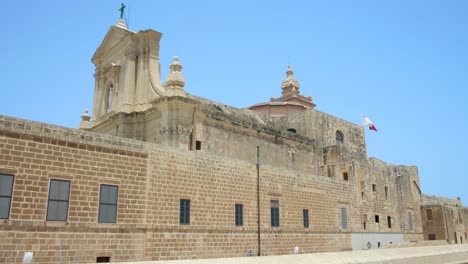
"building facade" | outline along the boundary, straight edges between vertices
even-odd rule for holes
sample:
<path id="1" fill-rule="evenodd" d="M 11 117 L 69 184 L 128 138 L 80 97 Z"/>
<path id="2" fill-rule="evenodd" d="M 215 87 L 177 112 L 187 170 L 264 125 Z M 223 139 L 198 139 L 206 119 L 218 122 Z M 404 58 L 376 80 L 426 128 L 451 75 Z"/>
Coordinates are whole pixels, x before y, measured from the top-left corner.
<path id="1" fill-rule="evenodd" d="M 467 231 L 468 209 L 462 206 L 461 198 L 455 199 L 450 199 L 446 198 L 424 195 L 422 196 L 421 213 L 423 225 L 424 237 L 427 240 L 445 240 L 451 244 L 461 244 L 467 242 Z"/>
<path id="2" fill-rule="evenodd" d="M 32 252 L 34 263 L 105 262 L 205 258 L 259 255 L 290 254 L 296 246 L 301 253 L 370 249 L 422 240 L 426 237 L 421 216 L 421 191 L 417 168 L 413 166 L 393 165 L 367 156 L 364 129 L 360 126 L 316 110 L 312 98 L 300 95 L 298 81 L 294 78 L 292 68 L 288 66 L 282 97 L 241 110 L 186 93 L 184 89 L 185 82 L 179 57 L 175 57 L 164 85 L 160 78 L 159 44 L 162 34 L 152 30 L 134 32 L 129 30 L 121 19 L 109 31 L 93 57 L 96 82 L 92 117 L 85 112 L 79 129 L 70 129 L 0 115 L 0 263 L 21 263 L 26 252 Z"/>

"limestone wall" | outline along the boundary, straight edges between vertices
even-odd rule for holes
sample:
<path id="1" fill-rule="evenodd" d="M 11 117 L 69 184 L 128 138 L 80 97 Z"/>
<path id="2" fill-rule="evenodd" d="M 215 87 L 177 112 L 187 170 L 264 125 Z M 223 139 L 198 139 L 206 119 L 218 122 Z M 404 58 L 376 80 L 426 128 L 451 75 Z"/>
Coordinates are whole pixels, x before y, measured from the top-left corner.
<path id="1" fill-rule="evenodd" d="M 424 232 L 425 239 L 429 239 L 429 234 L 435 234 L 438 239 L 446 239 L 450 244 L 466 243 L 466 234 L 467 230 L 465 217 L 466 213 L 466 209 L 462 206 L 462 202 L 459 198 L 455 199 L 425 195 L 423 195 L 422 198 L 422 207 L 421 207 Z M 429 210 L 433 213 L 433 220 L 428 219 L 427 215 Z"/>
<path id="2" fill-rule="evenodd" d="M 447 228 L 445 218 L 445 213 L 443 207 L 439 205 L 422 205 L 421 209 L 423 229 L 424 233 L 424 240 L 447 240 Z"/>
<path id="3" fill-rule="evenodd" d="M 10 218 L 0 221 L 0 263 L 20 263 L 24 252 L 34 251 L 35 263 L 93 262 L 99 256 L 110 256 L 113 261 L 150 260 L 244 256 L 257 253 L 256 162 L 224 157 L 201 151 L 184 150 L 151 143 L 66 128 L 0 116 L 0 173 L 15 175 Z M 303 252 L 312 252 L 352 250 L 350 233 L 363 231 L 361 220 L 363 209 L 358 185 L 355 175 L 346 181 L 338 177 L 329 177 L 291 167 L 262 164 L 260 168 L 260 202 L 262 255 L 289 254 L 294 246 L 299 246 Z M 68 222 L 56 222 L 46 221 L 49 179 L 71 180 Z M 98 224 L 99 192 L 100 183 L 119 186 L 117 224 Z M 190 225 L 179 225 L 179 199 L 189 199 L 191 203 Z M 280 227 L 271 227 L 270 204 L 272 200 L 279 201 Z M 243 204 L 243 227 L 235 226 L 234 211 L 235 204 Z M 379 231 L 418 235 L 419 222 L 415 221 L 415 232 L 398 229 L 378 229 Z M 309 229 L 303 226 L 303 209 L 309 210 Z M 342 208 L 346 208 L 346 227 L 342 227 Z M 393 197 L 388 206 L 396 210 L 397 202 Z"/>
<path id="4" fill-rule="evenodd" d="M 347 156 L 343 158 L 346 160 L 366 160 L 367 158 L 365 141 L 363 128 L 360 126 L 341 119 L 310 108 L 309 110 L 292 114 L 283 118 L 287 124 L 285 126 L 296 129 L 298 133 L 307 137 L 317 140 L 319 146 L 323 147 L 337 144 L 336 143 L 336 132 L 341 131 L 344 137 L 343 144 L 348 150 Z"/>

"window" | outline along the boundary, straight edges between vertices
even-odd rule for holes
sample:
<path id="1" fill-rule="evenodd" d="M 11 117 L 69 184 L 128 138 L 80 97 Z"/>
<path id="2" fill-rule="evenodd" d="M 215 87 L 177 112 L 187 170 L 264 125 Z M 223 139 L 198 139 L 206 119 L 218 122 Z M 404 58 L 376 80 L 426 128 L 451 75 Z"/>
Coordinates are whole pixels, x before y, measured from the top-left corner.
<path id="1" fill-rule="evenodd" d="M 67 221 L 70 187 L 70 181 L 63 180 L 59 180 L 51 179 L 50 182 L 49 194 L 46 221 Z"/>
<path id="2" fill-rule="evenodd" d="M 344 137 L 342 132 L 338 130 L 336 132 L 336 144 L 343 144 Z"/>
<path id="3" fill-rule="evenodd" d="M 197 150 L 201 150 L 201 141 L 196 141 L 195 149 Z"/>
<path id="4" fill-rule="evenodd" d="M 96 259 L 96 263 L 110 263 L 110 257 L 106 256 L 107 257 L 97 257 Z"/>
<path id="5" fill-rule="evenodd" d="M 341 208 L 341 225 L 342 229 L 347 229 L 347 209 L 345 208 Z"/>
<path id="6" fill-rule="evenodd" d="M 235 204 L 235 225 L 238 226 L 243 226 L 243 205 L 241 204 Z"/>
<path id="7" fill-rule="evenodd" d="M 190 200 L 182 199 L 180 201 L 180 214 L 179 223 L 182 225 L 189 225 L 190 223 Z"/>
<path id="8" fill-rule="evenodd" d="M 348 173 L 347 172 L 343 172 L 343 180 L 348 181 Z"/>
<path id="9" fill-rule="evenodd" d="M 372 184 L 372 191 L 374 191 L 375 193 L 376 189 L 376 184 Z"/>
<path id="10" fill-rule="evenodd" d="M 391 220 L 392 220 L 390 216 L 387 216 L 387 218 L 388 228 L 392 228 L 392 224 Z"/>
<path id="11" fill-rule="evenodd" d="M 102 184 L 100 191 L 100 201 L 99 210 L 98 223 L 116 223 L 117 210 L 118 192 L 118 187 L 111 185 L 106 185 Z"/>
<path id="12" fill-rule="evenodd" d="M 366 222 L 363 222 L 363 229 L 366 230 Z"/>
<path id="13" fill-rule="evenodd" d="M 304 228 L 309 228 L 309 210 L 307 209 L 303 209 L 303 220 Z"/>
<path id="14" fill-rule="evenodd" d="M 388 200 L 388 188 L 389 187 L 385 186 L 385 199 Z"/>
<path id="15" fill-rule="evenodd" d="M 9 175 L 0 174 L 0 219 L 8 219 L 9 217 L 12 193 L 13 188 L 14 176 L 10 175 Z"/>
<path id="16" fill-rule="evenodd" d="M 436 234 L 428 234 L 428 239 L 431 240 L 436 240 Z"/>
<path id="17" fill-rule="evenodd" d="M 379 215 L 375 215 L 375 223 L 379 223 Z"/>
<path id="18" fill-rule="evenodd" d="M 296 129 L 292 128 L 288 128 L 287 131 L 292 133 L 296 133 Z"/>
<path id="19" fill-rule="evenodd" d="M 427 216 L 427 220 L 433 220 L 432 210 L 431 209 L 427 209 L 426 212 Z"/>
<path id="20" fill-rule="evenodd" d="M 279 227 L 279 201 L 275 200 L 271 200 L 271 226 L 274 227 Z"/>
<path id="21" fill-rule="evenodd" d="M 408 214 L 408 220 L 409 230 L 412 231 L 414 230 L 413 219 L 413 215 L 411 211 L 409 211 Z"/>

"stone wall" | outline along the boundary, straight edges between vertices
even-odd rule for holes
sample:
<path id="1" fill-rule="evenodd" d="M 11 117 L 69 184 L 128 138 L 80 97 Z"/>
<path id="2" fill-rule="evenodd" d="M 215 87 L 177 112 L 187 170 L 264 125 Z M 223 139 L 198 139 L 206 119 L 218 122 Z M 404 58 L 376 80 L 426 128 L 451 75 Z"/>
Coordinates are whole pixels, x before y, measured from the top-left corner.
<path id="1" fill-rule="evenodd" d="M 466 234 L 467 228 L 466 219 L 466 209 L 462 207 L 462 203 L 459 198 L 455 199 L 425 195 L 423 195 L 422 198 L 421 208 L 422 218 L 422 224 L 424 231 L 424 238 L 429 240 L 429 234 L 434 234 L 437 239 L 446 239 L 450 244 L 466 243 Z M 432 220 L 427 217 L 429 210 L 432 215 Z"/>
<path id="2" fill-rule="evenodd" d="M 447 232 L 445 223 L 445 217 L 444 212 L 442 206 L 438 205 L 422 205 L 421 209 L 424 237 L 425 240 L 447 240 Z"/>
<path id="3" fill-rule="evenodd" d="M 191 151 L 135 140 L 0 116 L 0 173 L 14 175 L 15 179 L 12 200 L 10 218 L 0 221 L 0 263 L 20 263 L 24 252 L 33 251 L 35 263 L 92 262 L 99 256 L 110 256 L 113 261 L 125 261 L 244 256 L 257 253 L 256 162 L 215 155 L 203 151 Z M 286 166 L 274 166 L 267 163 L 260 166 L 260 201 L 262 255 L 289 254 L 294 246 L 299 246 L 303 252 L 352 250 L 350 233 L 363 231 L 361 220 L 363 211 L 392 212 L 396 223 L 404 220 L 398 220 L 396 186 L 392 185 L 387 209 L 380 209 L 380 200 L 372 198 L 374 207 L 361 207 L 363 203 L 356 175 L 346 181 L 339 177 L 329 177 Z M 68 218 L 66 222 L 46 221 L 49 179 L 63 179 L 71 182 Z M 99 190 L 101 183 L 119 186 L 117 224 L 98 224 Z M 190 225 L 179 225 L 179 199 L 189 199 L 191 203 Z M 270 205 L 272 200 L 279 201 L 280 227 L 271 227 Z M 415 221 L 415 230 L 386 229 L 368 228 L 385 232 L 408 234 L 413 237 L 419 237 L 420 223 Z M 243 226 L 235 226 L 234 204 L 243 204 Z M 303 209 L 309 209 L 309 229 L 303 226 Z M 342 227 L 342 208 L 346 208 L 346 228 Z M 358 166 L 356 174 L 367 176 L 369 172 Z"/>

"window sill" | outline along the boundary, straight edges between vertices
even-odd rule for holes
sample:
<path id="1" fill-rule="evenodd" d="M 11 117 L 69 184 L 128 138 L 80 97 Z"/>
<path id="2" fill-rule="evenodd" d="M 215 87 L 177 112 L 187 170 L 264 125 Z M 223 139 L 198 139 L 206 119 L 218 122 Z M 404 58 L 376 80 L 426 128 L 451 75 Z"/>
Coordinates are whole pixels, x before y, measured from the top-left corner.
<path id="1" fill-rule="evenodd" d="M 65 226 L 69 225 L 69 222 L 67 221 L 45 221 L 45 226 L 58 227 Z"/>

